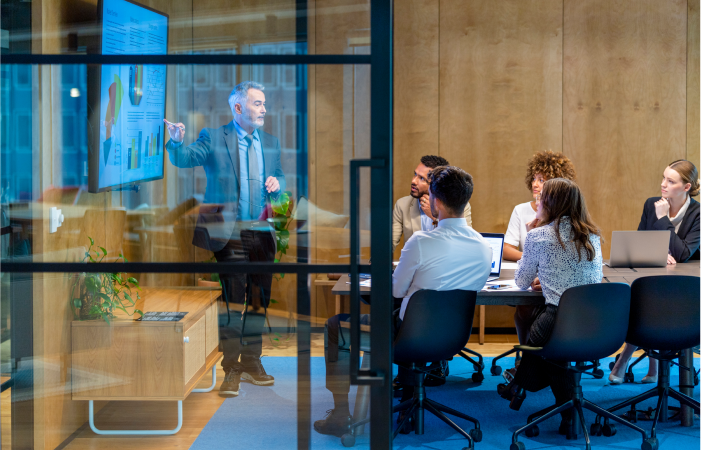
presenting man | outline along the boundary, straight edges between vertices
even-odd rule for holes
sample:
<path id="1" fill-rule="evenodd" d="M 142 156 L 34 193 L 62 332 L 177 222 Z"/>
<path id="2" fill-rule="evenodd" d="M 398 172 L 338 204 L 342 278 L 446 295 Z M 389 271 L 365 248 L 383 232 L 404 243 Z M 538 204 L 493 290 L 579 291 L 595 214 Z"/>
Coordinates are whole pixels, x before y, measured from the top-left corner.
<path id="1" fill-rule="evenodd" d="M 269 201 L 276 198 L 285 188 L 285 177 L 281 167 L 279 142 L 277 138 L 262 131 L 266 111 L 265 104 L 264 86 L 255 82 L 247 81 L 235 86 L 228 99 L 234 118 L 232 122 L 216 129 L 204 128 L 196 141 L 188 146 L 183 145 L 185 126 L 181 123 L 173 124 L 165 120 L 171 139 L 166 145 L 171 163 L 180 168 L 203 166 L 207 179 L 204 203 L 201 207 L 194 235 L 193 245 L 212 251 L 218 262 L 273 261 L 276 248 L 274 233 L 262 216 Z M 261 363 L 262 335 L 264 316 L 251 310 L 244 311 L 244 319 L 232 316 L 228 308 L 230 302 L 243 304 L 248 296 L 247 310 L 252 303 L 252 295 L 258 295 L 263 305 L 267 307 L 273 275 L 221 274 L 222 290 L 227 306 L 227 313 L 220 316 L 220 337 L 224 355 L 222 365 L 226 375 L 218 394 L 223 397 L 238 396 L 241 379 L 257 385 L 272 385 L 275 379 L 266 373 Z"/>
<path id="2" fill-rule="evenodd" d="M 436 228 L 438 218 L 433 216 L 430 210 L 428 190 L 428 176 L 430 171 L 439 166 L 449 166 L 448 160 L 439 156 L 427 155 L 421 158 L 420 163 L 415 170 L 411 185 L 410 195 L 397 200 L 393 213 L 393 251 L 398 245 L 403 234 L 406 243 L 415 231 L 430 231 Z M 468 226 L 472 226 L 471 207 L 469 203 L 465 206 L 463 215 Z"/>
<path id="3" fill-rule="evenodd" d="M 472 177 L 461 169 L 451 166 L 440 166 L 431 171 L 429 185 L 429 202 L 431 215 L 439 220 L 436 229 L 430 232 L 416 231 L 404 246 L 398 265 L 393 274 L 393 297 L 403 299 L 397 322 L 400 324 L 412 294 L 421 289 L 438 290 L 482 290 L 491 271 L 491 247 L 478 232 L 467 225 L 464 218 L 464 211 L 473 191 Z M 351 418 L 348 403 L 348 394 L 350 386 L 349 367 L 349 354 L 345 345 L 337 353 L 332 345 L 338 346 L 338 342 L 349 341 L 348 336 L 341 341 L 331 334 L 331 328 L 340 329 L 337 322 L 348 320 L 348 315 L 337 315 L 327 321 L 329 331 L 328 346 L 325 353 L 326 361 L 326 386 L 333 394 L 334 408 L 325 419 L 316 421 L 313 428 L 319 433 L 341 436 L 348 431 Z M 413 397 L 412 376 L 400 368 L 400 380 L 405 386 L 402 401 Z"/>

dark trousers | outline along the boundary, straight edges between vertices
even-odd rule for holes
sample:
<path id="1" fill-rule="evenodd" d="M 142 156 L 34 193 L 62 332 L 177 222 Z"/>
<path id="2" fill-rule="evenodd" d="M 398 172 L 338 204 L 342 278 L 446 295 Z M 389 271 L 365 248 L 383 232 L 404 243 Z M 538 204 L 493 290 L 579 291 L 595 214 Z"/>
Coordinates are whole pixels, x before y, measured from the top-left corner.
<path id="1" fill-rule="evenodd" d="M 262 337 L 265 327 L 265 310 L 269 304 L 272 279 L 272 274 L 253 274 L 237 273 L 235 274 L 220 274 L 223 299 L 230 304 L 246 304 L 242 314 L 238 311 L 220 311 L 219 320 L 220 346 L 223 353 L 222 367 L 227 372 L 233 370 L 241 372 L 248 360 L 260 358 L 262 351 Z M 276 246 L 274 236 L 268 232 L 241 230 L 241 240 L 230 240 L 224 248 L 213 254 L 218 262 L 232 262 L 245 263 L 251 261 L 274 261 Z"/>
<path id="2" fill-rule="evenodd" d="M 350 314 L 339 314 L 327 319 L 325 326 L 326 341 L 325 350 L 326 380 L 326 387 L 334 396 L 335 400 L 346 395 L 346 402 L 350 387 L 350 329 L 341 327 L 341 322 L 350 322 Z M 414 384 L 412 371 L 399 367 L 399 381 L 406 385 Z M 397 333 L 401 325 L 401 321 L 398 317 L 399 308 L 396 308 L 393 320 L 393 337 Z M 361 315 L 361 325 L 370 325 L 370 314 Z M 395 307 L 401 306 L 401 299 L 395 299 Z"/>
<path id="3" fill-rule="evenodd" d="M 562 404 L 569 400 L 571 391 L 571 384 L 566 371 L 566 362 L 560 362 L 546 361 L 538 356 L 525 352 L 515 376 L 514 383 L 528 391 L 535 392 L 550 386 L 556 399 L 556 404 Z M 538 306 L 534 312 L 535 318 L 529 331 L 528 346 L 542 346 L 549 340 L 554 327 L 557 310 L 557 306 L 551 305 Z"/>

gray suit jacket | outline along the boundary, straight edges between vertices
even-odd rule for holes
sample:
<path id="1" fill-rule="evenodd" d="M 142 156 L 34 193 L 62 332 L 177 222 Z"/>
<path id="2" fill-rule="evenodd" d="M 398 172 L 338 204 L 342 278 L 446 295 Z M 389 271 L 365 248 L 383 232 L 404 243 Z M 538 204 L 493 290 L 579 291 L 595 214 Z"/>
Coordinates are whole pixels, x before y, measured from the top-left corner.
<path id="1" fill-rule="evenodd" d="M 404 243 L 408 240 L 415 231 L 421 231 L 421 225 L 420 208 L 418 200 L 411 196 L 401 197 L 396 203 L 393 212 L 393 231 L 392 235 L 393 245 L 393 252 L 401 239 L 402 234 L 404 234 Z M 472 227 L 471 208 L 469 201 L 464 210 L 464 216 L 468 226 Z"/>
<path id="2" fill-rule="evenodd" d="M 239 205 L 240 183 L 240 166 L 236 131 L 233 121 L 217 129 L 204 128 L 195 142 L 187 146 L 174 144 L 170 139 L 166 145 L 171 163 L 180 168 L 204 167 L 207 181 L 204 203 L 201 207 L 193 241 L 194 245 L 212 251 L 220 251 L 233 235 Z M 281 167 L 279 142 L 277 138 L 258 129 L 264 161 L 265 180 L 271 175 L 279 180 L 280 190 L 272 195 L 276 196 L 285 191 L 285 177 Z"/>

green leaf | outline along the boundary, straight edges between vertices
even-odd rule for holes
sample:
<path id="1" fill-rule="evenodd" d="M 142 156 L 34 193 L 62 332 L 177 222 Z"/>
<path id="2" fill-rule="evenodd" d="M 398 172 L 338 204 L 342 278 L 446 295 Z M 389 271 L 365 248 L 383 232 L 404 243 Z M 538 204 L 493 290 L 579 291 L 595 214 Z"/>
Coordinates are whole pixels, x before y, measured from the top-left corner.
<path id="1" fill-rule="evenodd" d="M 75 308 L 76 309 L 80 309 L 82 306 L 82 300 L 79 298 L 74 298 L 73 300 L 73 304 Z"/>
<path id="2" fill-rule="evenodd" d="M 273 341 L 278 341 L 279 343 L 279 339 L 277 338 L 273 338 Z"/>
<path id="3" fill-rule="evenodd" d="M 142 316 L 144 315 L 142 311 L 138 309 L 135 309 L 134 312 L 136 315 L 137 313 L 140 314 Z"/>
<path id="4" fill-rule="evenodd" d="M 113 303 L 112 299 L 107 295 L 103 293 L 98 293 L 98 297 L 102 298 L 104 301 L 110 304 Z"/>
<path id="5" fill-rule="evenodd" d="M 101 311 L 100 310 L 100 314 L 102 317 L 107 323 L 108 324 L 110 324 L 109 317 L 105 312 Z"/>
<path id="6" fill-rule="evenodd" d="M 275 258 L 274 261 L 274 263 L 278 263 L 281 261 L 279 259 Z"/>
<path id="7" fill-rule="evenodd" d="M 104 257 L 105 256 L 107 255 L 107 250 L 105 248 L 101 247 L 98 248 L 102 251 Z"/>
<path id="8" fill-rule="evenodd" d="M 285 274 L 285 273 L 281 273 L 280 275 L 282 279 L 283 278 L 284 280 Z"/>
<path id="9" fill-rule="evenodd" d="M 130 277 L 126 280 L 130 283 L 138 285 L 138 279 L 137 281 L 134 277 Z"/>
<path id="10" fill-rule="evenodd" d="M 94 245 L 94 240 L 90 237 L 88 237 L 91 246 Z"/>
<path id="11" fill-rule="evenodd" d="M 275 304 L 280 303 L 278 301 L 274 299 L 270 299 L 270 303 L 273 304 Z"/>
<path id="12" fill-rule="evenodd" d="M 279 337 L 281 337 L 281 335 L 279 333 L 275 332 L 274 333 L 275 335 Z"/>

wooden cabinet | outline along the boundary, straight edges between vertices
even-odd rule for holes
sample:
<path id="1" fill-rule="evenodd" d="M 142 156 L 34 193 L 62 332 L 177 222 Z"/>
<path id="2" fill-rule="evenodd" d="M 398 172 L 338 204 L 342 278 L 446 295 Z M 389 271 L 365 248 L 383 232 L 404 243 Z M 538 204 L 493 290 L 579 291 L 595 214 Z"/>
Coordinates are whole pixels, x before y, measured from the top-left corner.
<path id="1" fill-rule="evenodd" d="M 137 308 L 143 311 L 173 311 L 188 312 L 180 322 L 145 322 L 135 321 L 124 315 L 113 320 L 108 324 L 101 320 L 72 322 L 72 400 L 184 400 L 205 373 L 209 373 L 222 354 L 218 349 L 218 315 L 216 300 L 220 294 L 219 289 L 199 288 L 143 288 Z"/>

